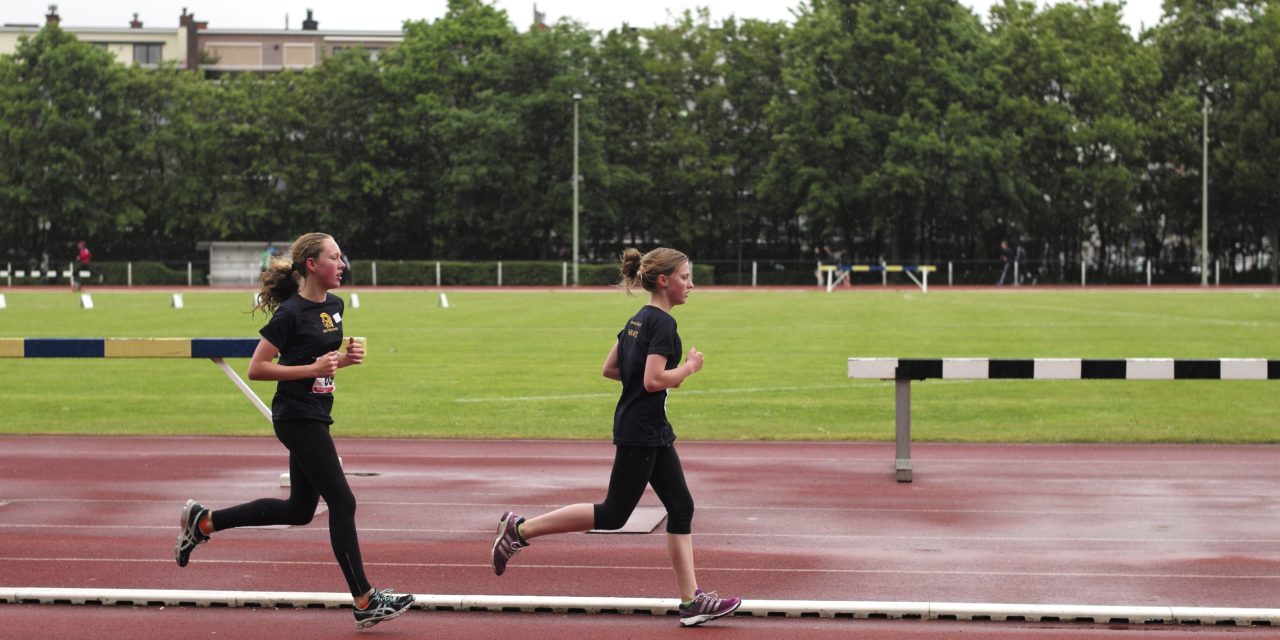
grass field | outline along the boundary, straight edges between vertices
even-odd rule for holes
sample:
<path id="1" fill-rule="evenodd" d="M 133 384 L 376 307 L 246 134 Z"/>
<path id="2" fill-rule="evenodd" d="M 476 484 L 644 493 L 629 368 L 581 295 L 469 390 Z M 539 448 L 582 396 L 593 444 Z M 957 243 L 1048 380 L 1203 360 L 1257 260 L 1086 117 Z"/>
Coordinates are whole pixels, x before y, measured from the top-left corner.
<path id="1" fill-rule="evenodd" d="M 847 357 L 1163 357 L 1196 358 L 1245 357 L 1280 359 L 1280 292 L 1017 291 L 934 291 L 928 293 L 860 289 L 852 292 L 695 290 L 689 304 L 674 311 L 684 343 L 706 352 L 706 368 L 670 396 L 669 414 L 679 436 L 689 439 L 893 439 L 893 383 L 845 379 Z M 439 308 L 437 292 L 360 291 L 362 307 L 344 313 L 347 334 L 369 338 L 367 365 L 339 371 L 335 434 L 386 437 L 609 438 L 618 385 L 598 374 L 606 354 L 625 319 L 646 300 L 614 292 L 449 292 L 451 308 Z M 916 440 L 1018 442 L 1280 442 L 1280 381 L 952 381 L 932 380 L 913 385 L 913 424 Z M 269 435 L 271 428 L 213 365 L 205 360 L 0 359 L 0 433 L 188 434 Z M 169 292 L 95 292 L 95 309 L 80 309 L 72 293 L 9 290 L 0 318 L 0 337 L 253 337 L 265 320 L 248 315 L 251 292 L 186 292 L 184 310 L 169 308 Z M 250 383 L 268 403 L 274 383 Z M 232 360 L 242 377 L 248 360 Z"/>

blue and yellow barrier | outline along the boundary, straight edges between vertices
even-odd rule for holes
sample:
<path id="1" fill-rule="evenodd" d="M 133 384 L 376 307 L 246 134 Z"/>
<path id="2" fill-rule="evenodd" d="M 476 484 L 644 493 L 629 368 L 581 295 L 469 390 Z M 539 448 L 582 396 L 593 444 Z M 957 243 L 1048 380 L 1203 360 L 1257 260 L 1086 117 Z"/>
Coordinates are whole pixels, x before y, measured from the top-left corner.
<path id="1" fill-rule="evenodd" d="M 207 358 L 216 364 L 267 420 L 271 420 L 271 411 L 241 378 L 224 362 L 225 358 L 251 358 L 261 338 L 0 338 L 0 358 Z"/>
<path id="2" fill-rule="evenodd" d="M 150 339 L 128 338 L 0 338 L 0 358 L 246 358 L 251 357 L 258 343 L 259 338 L 158 338 Z"/>
<path id="3" fill-rule="evenodd" d="M 818 271 L 825 276 L 827 292 L 831 292 L 840 282 L 850 279 L 852 273 L 880 273 L 882 277 L 882 284 L 887 285 L 885 277 L 888 273 L 902 273 L 908 276 L 923 292 L 927 293 L 928 285 L 928 274 L 937 271 L 936 266 L 926 265 L 858 264 L 841 267 L 834 265 L 819 265 Z M 915 274 L 920 274 L 921 278 L 917 278 Z"/>

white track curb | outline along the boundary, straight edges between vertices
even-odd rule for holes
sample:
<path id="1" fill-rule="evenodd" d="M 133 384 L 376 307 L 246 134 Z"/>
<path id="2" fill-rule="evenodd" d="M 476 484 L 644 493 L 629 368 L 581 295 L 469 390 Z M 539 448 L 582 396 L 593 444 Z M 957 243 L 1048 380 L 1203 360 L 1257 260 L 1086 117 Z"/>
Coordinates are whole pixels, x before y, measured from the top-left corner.
<path id="1" fill-rule="evenodd" d="M 1044 605 L 1019 604 L 777 600 L 745 600 L 736 615 L 768 617 L 878 619 L 899 619 L 1036 622 L 1070 622 L 1111 624 L 1147 624 L 1280 626 L 1280 609 L 1161 606 Z M 148 589 L 76 589 L 0 587 L 0 604 L 56 604 L 146 606 L 329 608 L 351 607 L 351 597 L 346 593 L 172 590 Z M 415 608 L 432 611 L 595 613 L 674 615 L 678 602 L 674 599 L 587 597 L 415 594 Z"/>

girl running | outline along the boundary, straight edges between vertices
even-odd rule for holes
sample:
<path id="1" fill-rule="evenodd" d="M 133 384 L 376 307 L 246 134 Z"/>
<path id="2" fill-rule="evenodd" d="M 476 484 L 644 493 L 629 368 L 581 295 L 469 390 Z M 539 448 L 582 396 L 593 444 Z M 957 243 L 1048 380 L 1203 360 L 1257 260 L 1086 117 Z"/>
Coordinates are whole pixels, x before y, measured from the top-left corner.
<path id="1" fill-rule="evenodd" d="M 694 507 L 674 445 L 675 435 L 666 415 L 667 389 L 676 387 L 703 367 L 703 354 L 692 347 L 684 364 L 680 365 L 682 346 L 670 309 L 686 302 L 693 286 L 690 261 L 682 252 L 660 247 L 643 255 L 635 249 L 626 249 L 621 260 L 622 286 L 630 296 L 632 288 L 642 286 L 650 295 L 649 303 L 627 321 L 604 362 L 603 376 L 622 382 L 622 393 L 615 409 L 613 432 L 616 454 L 605 500 L 599 504 L 574 504 L 528 520 L 508 511 L 502 514 L 492 548 L 492 563 L 496 574 L 502 576 L 510 559 L 533 539 L 552 534 L 624 527 L 647 485 L 651 485 L 667 511 L 667 545 L 681 602 L 680 625 L 693 626 L 733 613 L 741 604 L 740 598 L 722 598 L 698 588 L 694 568 L 691 526 Z"/>
<path id="2" fill-rule="evenodd" d="M 292 243 L 289 259 L 272 258 L 261 279 L 258 308 L 271 314 L 247 370 L 250 379 L 279 381 L 271 406 L 275 434 L 289 451 L 290 493 L 288 500 L 265 498 L 214 512 L 189 499 L 182 510 L 174 557 L 181 568 L 188 564 L 190 553 L 217 531 L 247 526 L 304 525 L 311 521 L 322 496 L 329 509 L 329 529 L 332 548 L 353 597 L 356 628 L 363 629 L 400 615 L 414 603 L 413 595 L 395 595 L 388 589 L 374 591 L 365 576 L 355 526 L 356 501 L 345 478 L 330 431 L 336 369 L 363 363 L 364 345 L 352 338 L 345 353 L 338 352 L 343 340 L 343 300 L 328 292 L 338 287 L 343 270 L 342 253 L 332 236 L 309 232 Z"/>

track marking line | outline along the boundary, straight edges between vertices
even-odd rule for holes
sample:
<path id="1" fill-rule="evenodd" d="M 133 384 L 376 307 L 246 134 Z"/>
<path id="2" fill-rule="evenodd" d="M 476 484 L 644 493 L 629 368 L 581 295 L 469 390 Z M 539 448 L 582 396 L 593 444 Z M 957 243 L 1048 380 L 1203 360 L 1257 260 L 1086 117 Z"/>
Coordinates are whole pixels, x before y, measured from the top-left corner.
<path id="1" fill-rule="evenodd" d="M 699 531 L 697 537 L 815 540 L 879 540 L 917 542 L 1004 542 L 1113 543 L 1137 543 L 1144 546 L 1177 543 L 1200 544 L 1221 544 L 1280 545 L 1280 539 L 1220 538 L 1093 537 L 1047 536 L 940 536 L 918 535 L 914 536 L 863 534 L 796 534 L 719 532 Z M 477 536 L 493 534 L 491 529 L 460 529 L 381 527 L 362 527 L 359 531 L 369 533 L 459 535 Z M 175 527 L 156 525 L 75 525 L 78 530 L 172 531 Z M 66 529 L 67 524 L 40 524 L 0 523 L 0 529 Z M 300 530 L 327 537 L 328 528 L 303 526 L 290 529 L 292 535 Z M 247 527 L 241 529 L 277 530 L 288 527 L 287 525 Z"/>
<path id="2" fill-rule="evenodd" d="M 1144 574 L 1104 572 L 997 571 L 877 569 L 710 567 L 699 567 L 699 571 L 754 574 L 890 575 L 935 576 L 939 575 L 1003 577 L 1082 578 L 1184 580 L 1211 580 L 1280 581 L 1280 575 L 1160 574 Z M 648 566 L 632 565 L 534 564 L 520 564 L 520 568 L 560 571 L 650 571 L 667 573 L 672 570 L 669 564 Z M 172 564 L 172 558 L 86 558 L 64 557 L 30 558 L 0 557 L 0 561 L 33 563 L 42 562 L 91 564 L 97 563 Z M 201 559 L 198 564 L 237 566 L 287 566 L 332 567 L 333 561 L 248 560 Z M 492 569 L 489 563 L 370 562 L 365 562 L 366 566 L 413 569 Z"/>
<path id="3" fill-rule="evenodd" d="M 680 390 L 678 395 L 720 395 L 790 391 L 824 390 L 879 386 L 880 382 L 873 381 L 865 383 L 850 383 L 835 385 L 819 385 L 716 389 Z M 596 393 L 526 396 L 484 397 L 455 398 L 454 403 L 511 402 L 548 401 L 601 398 L 617 400 L 618 392 Z"/>
<path id="4" fill-rule="evenodd" d="M 945 508 L 867 507 L 832 507 L 818 506 L 778 507 L 762 505 L 735 506 L 727 505 L 699 505 L 698 510 L 717 511 L 860 513 L 943 514 L 1105 516 L 1117 516 L 1115 509 L 993 509 Z M 371 506 L 472 508 L 477 509 L 501 509 L 512 507 L 526 510 L 560 508 L 563 504 L 548 504 L 505 502 L 455 502 L 362 500 L 360 504 Z M 141 504 L 172 505 L 174 500 L 140 499 L 68 499 L 35 498 L 12 500 L 11 504 L 26 503 L 37 504 L 41 503 L 89 505 L 94 504 Z M 1175 518 L 1203 517 L 1207 511 L 1180 512 L 1163 509 L 1141 510 L 1125 509 L 1123 513 L 1126 518 L 1138 516 L 1161 516 Z M 1236 504 L 1225 504 L 1222 508 L 1232 519 L 1255 518 L 1280 518 L 1280 513 L 1265 513 L 1255 509 L 1245 513 L 1237 513 Z M 1153 496 L 1149 497 L 1130 497 L 1130 501 L 1167 500 L 1181 501 L 1185 499 L 1177 496 Z M 234 503 L 239 499 L 234 497 L 221 500 L 208 500 L 208 504 Z M 1238 495 L 1218 496 L 1226 501 L 1239 500 Z M 1047 494 L 1033 494 L 1034 498 L 1041 499 Z M 1075 498 L 1080 494 L 1068 494 Z M 661 506 L 643 504 L 639 506 Z M 0 527 L 8 526 L 0 522 Z M 1203 499 L 1211 496 L 1199 496 Z"/>

